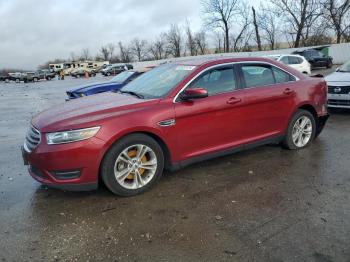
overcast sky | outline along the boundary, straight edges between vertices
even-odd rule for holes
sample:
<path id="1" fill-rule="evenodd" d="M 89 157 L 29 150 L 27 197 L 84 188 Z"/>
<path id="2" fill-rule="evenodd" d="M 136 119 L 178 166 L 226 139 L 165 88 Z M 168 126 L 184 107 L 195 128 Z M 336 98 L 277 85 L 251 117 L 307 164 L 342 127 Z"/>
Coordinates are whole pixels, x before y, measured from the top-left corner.
<path id="1" fill-rule="evenodd" d="M 90 48 L 90 53 L 95 54 L 101 45 L 111 43 L 126 42 L 136 37 L 150 40 L 161 32 L 166 31 L 171 23 L 184 23 L 188 18 L 194 30 L 200 30 L 202 25 L 200 10 L 200 0 L 152 0 L 148 1 L 138 0 L 61 0 L 57 1 L 51 0 L 0 0 L 0 68 L 17 68 L 34 69 L 40 64 L 55 58 L 69 58 L 71 51 L 79 55 L 82 48 Z"/>

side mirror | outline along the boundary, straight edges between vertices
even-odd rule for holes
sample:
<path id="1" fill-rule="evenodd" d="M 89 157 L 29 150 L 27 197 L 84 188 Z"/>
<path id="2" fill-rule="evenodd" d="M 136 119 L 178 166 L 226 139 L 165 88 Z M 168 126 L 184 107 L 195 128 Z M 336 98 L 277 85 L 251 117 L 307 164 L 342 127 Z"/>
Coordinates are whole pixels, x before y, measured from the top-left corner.
<path id="1" fill-rule="evenodd" d="M 340 70 L 339 66 L 338 69 L 337 67 L 335 71 L 337 72 L 341 71 Z"/>
<path id="2" fill-rule="evenodd" d="M 204 98 L 208 97 L 208 91 L 203 88 L 192 88 L 185 90 L 180 96 L 181 100 L 185 100 L 184 101 L 188 100 Z"/>

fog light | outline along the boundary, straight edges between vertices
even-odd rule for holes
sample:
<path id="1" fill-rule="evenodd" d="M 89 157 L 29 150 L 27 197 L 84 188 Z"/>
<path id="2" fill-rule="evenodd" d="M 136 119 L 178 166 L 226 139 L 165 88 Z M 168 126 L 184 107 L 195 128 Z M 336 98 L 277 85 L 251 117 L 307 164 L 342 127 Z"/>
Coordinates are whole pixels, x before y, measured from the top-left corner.
<path id="1" fill-rule="evenodd" d="M 81 171 L 79 170 L 72 170 L 70 171 L 54 171 L 50 173 L 57 179 L 60 180 L 66 180 L 79 178 L 81 174 Z"/>

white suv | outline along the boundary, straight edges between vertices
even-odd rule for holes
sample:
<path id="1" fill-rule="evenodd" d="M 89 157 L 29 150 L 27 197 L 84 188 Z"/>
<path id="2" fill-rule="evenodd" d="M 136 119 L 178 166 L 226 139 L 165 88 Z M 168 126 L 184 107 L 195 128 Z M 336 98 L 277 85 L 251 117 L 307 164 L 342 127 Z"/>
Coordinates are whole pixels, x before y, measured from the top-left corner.
<path id="1" fill-rule="evenodd" d="M 303 57 L 299 55 L 293 55 L 290 54 L 286 55 L 271 55 L 267 56 L 267 57 L 275 60 L 292 67 L 302 73 L 310 75 L 311 73 L 311 66 L 307 60 Z"/>

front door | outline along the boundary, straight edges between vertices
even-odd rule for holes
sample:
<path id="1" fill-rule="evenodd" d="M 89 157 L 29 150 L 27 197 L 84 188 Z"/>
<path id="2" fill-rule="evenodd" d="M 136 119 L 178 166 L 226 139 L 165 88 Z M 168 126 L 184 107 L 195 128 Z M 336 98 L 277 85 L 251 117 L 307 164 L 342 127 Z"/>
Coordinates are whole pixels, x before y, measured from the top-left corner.
<path id="1" fill-rule="evenodd" d="M 240 111 L 240 105 L 244 98 L 244 90 L 240 90 L 237 79 L 239 78 L 233 65 L 215 67 L 208 70 L 195 79 L 187 88 L 202 88 L 206 89 L 209 95 L 207 98 L 195 99 L 191 101 L 177 101 L 175 105 L 176 123 L 176 129 L 178 137 L 178 152 L 182 152 L 180 157 L 183 161 L 188 158 L 218 151 L 234 146 L 240 143 L 242 129 L 240 123 L 241 116 Z"/>

